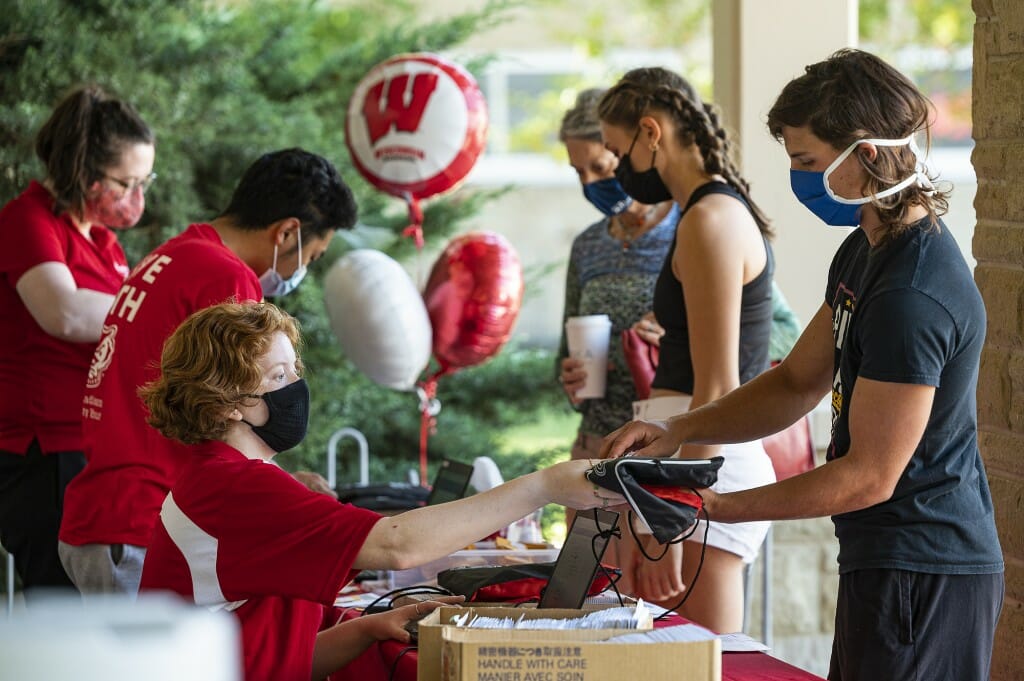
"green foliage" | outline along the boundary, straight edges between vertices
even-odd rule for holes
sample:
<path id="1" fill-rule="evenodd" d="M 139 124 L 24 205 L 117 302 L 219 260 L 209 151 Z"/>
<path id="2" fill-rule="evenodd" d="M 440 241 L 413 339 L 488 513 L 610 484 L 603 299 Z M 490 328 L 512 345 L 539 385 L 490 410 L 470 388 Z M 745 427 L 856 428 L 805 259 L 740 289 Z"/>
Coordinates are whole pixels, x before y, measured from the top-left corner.
<path id="1" fill-rule="evenodd" d="M 82 82 L 96 82 L 133 102 L 157 134 L 156 181 L 148 193 L 144 224 L 120 236 L 132 263 L 192 222 L 210 220 L 225 206 L 242 171 L 262 152 L 298 145 L 333 160 L 356 194 L 362 223 L 354 232 L 341 234 L 295 294 L 277 302 L 301 320 L 305 338 L 304 357 L 313 394 L 311 432 L 302 447 L 281 457 L 285 466 L 322 470 L 327 440 L 334 429 L 353 425 L 368 434 L 377 480 L 416 462 L 419 445 L 419 417 L 417 396 L 376 386 L 343 357 L 324 312 L 322 278 L 333 261 L 351 247 L 372 247 L 401 258 L 414 252 L 410 241 L 399 236 L 407 221 L 403 202 L 373 190 L 348 161 L 343 125 L 349 97 L 359 80 L 375 64 L 398 53 L 420 51 L 442 52 L 499 20 L 509 3 L 497 0 L 479 10 L 428 23 L 417 20 L 414 3 L 359 1 L 344 5 L 316 1 L 251 0 L 228 3 L 193 0 L 9 0 L 0 17 L 0 200 L 8 201 L 43 172 L 33 154 L 33 137 L 63 92 Z M 444 404 L 430 448 L 432 459 L 443 454 L 466 460 L 496 449 L 496 430 L 554 404 L 549 355 L 524 350 L 505 352 L 492 363 L 442 379 L 439 396 Z M 494 193 L 462 193 L 427 203 L 423 230 L 429 242 L 437 243 L 463 226 Z M 521 454 L 508 456 L 520 472 L 534 467 Z"/>
<path id="2" fill-rule="evenodd" d="M 860 34 L 863 41 L 874 44 L 881 44 L 896 48 L 908 45 L 925 45 L 949 49 L 961 48 L 971 45 L 973 38 L 974 14 L 969 3 L 964 0 L 860 0 L 859 7 Z"/>

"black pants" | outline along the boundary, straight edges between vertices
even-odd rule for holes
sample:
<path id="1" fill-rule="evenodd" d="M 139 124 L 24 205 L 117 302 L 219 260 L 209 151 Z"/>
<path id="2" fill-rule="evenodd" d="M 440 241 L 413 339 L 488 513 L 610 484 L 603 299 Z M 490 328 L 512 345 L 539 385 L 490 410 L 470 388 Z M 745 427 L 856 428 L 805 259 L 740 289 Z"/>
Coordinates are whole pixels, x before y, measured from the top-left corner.
<path id="1" fill-rule="evenodd" d="M 988 680 L 995 630 L 1003 602 L 1004 588 L 1003 574 L 952 575 L 873 569 L 841 574 L 836 616 L 836 628 L 829 674 L 829 681 L 943 680 L 978 681 Z"/>
<path id="2" fill-rule="evenodd" d="M 43 454 L 37 441 L 33 440 L 24 456 L 0 450 L 0 540 L 6 550 L 14 556 L 16 569 L 27 596 L 35 588 L 74 588 L 59 560 L 57 549 L 65 488 L 72 478 L 83 469 L 86 460 L 81 452 L 62 452 Z"/>

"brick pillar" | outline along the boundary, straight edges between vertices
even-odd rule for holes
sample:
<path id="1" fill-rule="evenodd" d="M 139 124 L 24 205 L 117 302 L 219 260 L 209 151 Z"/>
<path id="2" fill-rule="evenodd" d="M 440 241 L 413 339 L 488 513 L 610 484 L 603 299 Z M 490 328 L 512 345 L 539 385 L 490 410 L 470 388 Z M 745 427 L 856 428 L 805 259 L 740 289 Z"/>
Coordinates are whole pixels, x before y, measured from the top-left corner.
<path id="1" fill-rule="evenodd" d="M 988 317 L 988 333 L 982 360 L 978 391 L 980 444 L 990 481 L 1006 566 L 1006 599 L 996 639 L 992 680 L 1019 679 L 1024 665 L 1024 517 L 1024 390 L 1024 4 L 1018 0 L 972 0 L 975 14 L 973 93 L 973 134 L 976 144 L 972 159 L 979 179 L 975 204 L 977 220 L 973 249 L 977 262 L 975 277 L 985 301 Z"/>

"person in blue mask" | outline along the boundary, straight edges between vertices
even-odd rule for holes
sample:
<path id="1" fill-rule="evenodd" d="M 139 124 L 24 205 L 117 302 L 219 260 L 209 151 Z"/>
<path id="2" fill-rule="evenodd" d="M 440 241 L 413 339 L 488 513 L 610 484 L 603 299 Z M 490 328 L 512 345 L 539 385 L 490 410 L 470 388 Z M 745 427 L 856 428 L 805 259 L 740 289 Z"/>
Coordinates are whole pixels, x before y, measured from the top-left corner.
<path id="1" fill-rule="evenodd" d="M 1004 597 L 1003 561 L 990 490 L 978 446 L 976 390 L 986 326 L 986 311 L 970 269 L 941 216 L 947 211 L 948 186 L 934 183 L 914 138 L 929 135 L 930 102 L 908 78 L 874 55 L 847 48 L 814 65 L 786 85 L 768 115 L 768 130 L 783 144 L 790 161 L 791 186 L 798 199 L 828 226 L 855 227 L 833 257 L 822 305 L 782 364 L 704 407 L 657 422 L 634 422 L 607 436 L 602 455 L 671 456 L 682 444 L 728 442 L 764 436 L 789 425 L 829 394 L 832 407 L 832 436 L 824 466 L 774 484 L 730 494 L 701 490 L 709 517 L 725 523 L 832 516 L 839 545 L 839 589 L 829 678 L 835 681 L 920 678 L 989 679 L 993 641 Z"/>
<path id="2" fill-rule="evenodd" d="M 612 320 L 604 398 L 583 398 L 575 396 L 588 378 L 582 362 L 569 356 L 564 323 L 556 367 L 558 379 L 571 403 L 582 415 L 571 456 L 575 459 L 596 458 L 603 436 L 632 418 L 632 402 L 638 397 L 621 347 L 621 331 L 633 327 L 644 340 L 656 345 L 662 332 L 651 314 L 654 282 L 673 237 L 679 209 L 670 201 L 643 204 L 626 194 L 613 175 L 618 161 L 602 144 L 596 109 L 604 90 L 595 88 L 580 91 L 573 107 L 564 114 L 558 135 L 568 154 L 570 164 L 578 176 L 586 198 L 603 216 L 578 234 L 573 241 L 567 268 L 563 322 L 571 317 L 605 314 Z"/>
<path id="3" fill-rule="evenodd" d="M 224 213 L 207 223 L 196 223 L 154 250 L 136 266 L 114 298 L 89 369 L 82 401 L 82 429 L 86 466 L 67 488 L 58 546 L 61 562 L 75 586 L 85 595 L 112 592 L 134 594 L 138 587 L 144 557 L 161 505 L 183 462 L 182 445 L 162 436 L 146 423 L 147 414 L 135 391 L 155 378 L 157 365 L 165 339 L 189 314 L 227 300 L 252 301 L 288 294 L 299 284 L 309 264 L 325 253 L 335 230 L 354 226 L 357 210 L 353 195 L 334 166 L 323 157 L 295 148 L 264 154 L 246 169 Z M 252 425 L 253 433 L 265 435 L 281 452 L 294 445 L 290 433 L 268 432 L 265 425 Z M 295 475 L 316 491 L 333 494 L 321 476 L 302 471 Z"/>

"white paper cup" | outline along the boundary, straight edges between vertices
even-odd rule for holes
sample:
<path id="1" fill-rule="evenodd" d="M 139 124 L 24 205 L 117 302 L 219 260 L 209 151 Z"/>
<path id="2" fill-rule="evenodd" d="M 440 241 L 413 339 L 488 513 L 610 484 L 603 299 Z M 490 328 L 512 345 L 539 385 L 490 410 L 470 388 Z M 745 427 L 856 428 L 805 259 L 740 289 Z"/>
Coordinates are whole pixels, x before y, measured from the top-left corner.
<path id="1" fill-rule="evenodd" d="M 576 398 L 602 398 L 605 394 L 609 343 L 612 324 L 608 315 L 594 315 L 571 317 L 565 323 L 567 342 L 570 357 L 582 361 L 587 376 L 584 386 L 575 393 Z"/>

